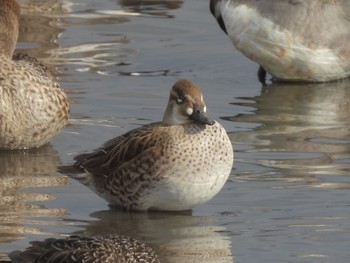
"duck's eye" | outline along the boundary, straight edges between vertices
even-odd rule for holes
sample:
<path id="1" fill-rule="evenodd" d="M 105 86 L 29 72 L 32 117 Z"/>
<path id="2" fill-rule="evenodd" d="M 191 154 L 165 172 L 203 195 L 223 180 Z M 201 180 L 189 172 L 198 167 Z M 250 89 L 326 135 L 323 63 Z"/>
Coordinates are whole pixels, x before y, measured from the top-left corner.
<path id="1" fill-rule="evenodd" d="M 185 100 L 182 98 L 177 98 L 177 103 L 180 104 Z"/>

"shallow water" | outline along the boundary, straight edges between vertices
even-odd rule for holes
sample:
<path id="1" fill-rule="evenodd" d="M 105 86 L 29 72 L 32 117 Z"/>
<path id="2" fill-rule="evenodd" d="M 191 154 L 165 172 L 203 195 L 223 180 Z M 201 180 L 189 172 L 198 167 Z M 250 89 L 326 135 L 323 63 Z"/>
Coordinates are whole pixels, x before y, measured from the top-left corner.
<path id="1" fill-rule="evenodd" d="M 18 48 L 38 58 L 46 64 L 55 68 L 59 82 L 67 90 L 72 104 L 70 125 L 48 145 L 38 150 L 0 153 L 0 251 L 3 255 L 12 250 L 25 248 L 29 241 L 74 233 L 92 235 L 102 233 L 122 233 L 138 238 L 154 247 L 164 262 L 348 262 L 350 239 L 350 208 L 349 204 L 350 172 L 349 139 L 350 101 L 350 82 L 307 85 L 273 84 L 261 88 L 256 77 L 257 66 L 235 50 L 209 13 L 207 1 L 139 1 L 133 0 L 109 1 L 105 0 L 65 1 L 21 0 L 22 8 L 21 32 Z M 105 141 L 140 125 L 161 119 L 171 86 L 178 78 L 190 78 L 201 86 L 206 99 L 209 115 L 220 121 L 227 130 L 235 149 L 235 164 L 231 175 L 223 190 L 209 202 L 185 213 L 128 213 L 112 208 L 84 186 L 56 172 L 56 166 L 71 163 L 74 155 L 97 148 Z"/>

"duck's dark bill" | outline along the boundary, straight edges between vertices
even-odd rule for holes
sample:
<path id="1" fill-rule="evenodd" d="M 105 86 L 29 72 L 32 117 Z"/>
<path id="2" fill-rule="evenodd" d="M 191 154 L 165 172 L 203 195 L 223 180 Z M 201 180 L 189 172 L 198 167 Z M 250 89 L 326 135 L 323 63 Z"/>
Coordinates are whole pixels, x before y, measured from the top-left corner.
<path id="1" fill-rule="evenodd" d="M 193 120 L 198 123 L 206 124 L 211 125 L 212 125 L 216 122 L 215 121 L 208 118 L 205 114 L 205 113 L 198 111 L 200 110 L 195 110 L 190 117 Z"/>

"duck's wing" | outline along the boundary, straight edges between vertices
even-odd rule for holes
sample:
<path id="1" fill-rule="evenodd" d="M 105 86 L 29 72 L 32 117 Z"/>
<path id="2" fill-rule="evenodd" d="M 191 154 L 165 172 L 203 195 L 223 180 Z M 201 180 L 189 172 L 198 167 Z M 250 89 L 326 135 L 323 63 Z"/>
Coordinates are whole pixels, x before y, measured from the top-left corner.
<path id="1" fill-rule="evenodd" d="M 13 262 L 18 263 L 16 262 L 26 263 L 32 262 L 43 263 L 64 262 L 71 263 L 82 262 L 85 256 L 88 252 L 88 248 L 86 245 L 86 239 L 80 239 L 80 244 L 78 250 L 77 247 L 78 237 L 70 237 L 66 239 L 55 239 L 53 238 L 42 241 L 34 241 L 29 243 L 32 245 L 23 251 L 14 251 L 9 254 L 9 256 Z"/>
<path id="2" fill-rule="evenodd" d="M 155 147 L 159 147 L 164 139 L 164 134 L 155 133 L 154 130 L 158 128 L 160 123 L 155 123 L 153 124 L 147 125 L 140 127 L 113 139 L 104 144 L 104 146 L 97 151 L 89 154 L 84 154 L 76 156 L 75 159 L 76 163 L 74 165 L 76 169 L 88 172 L 97 176 L 102 175 L 111 174 L 111 171 L 137 157 L 141 154 Z"/>

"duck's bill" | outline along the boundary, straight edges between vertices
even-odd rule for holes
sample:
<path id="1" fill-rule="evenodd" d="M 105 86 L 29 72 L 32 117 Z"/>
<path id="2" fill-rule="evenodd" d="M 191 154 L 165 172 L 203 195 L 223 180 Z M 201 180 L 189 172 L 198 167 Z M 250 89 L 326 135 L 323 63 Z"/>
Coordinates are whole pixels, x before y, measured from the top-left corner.
<path id="1" fill-rule="evenodd" d="M 215 121 L 208 118 L 205 114 L 205 113 L 198 111 L 194 111 L 190 117 L 192 120 L 198 123 L 211 125 L 215 124 Z"/>

